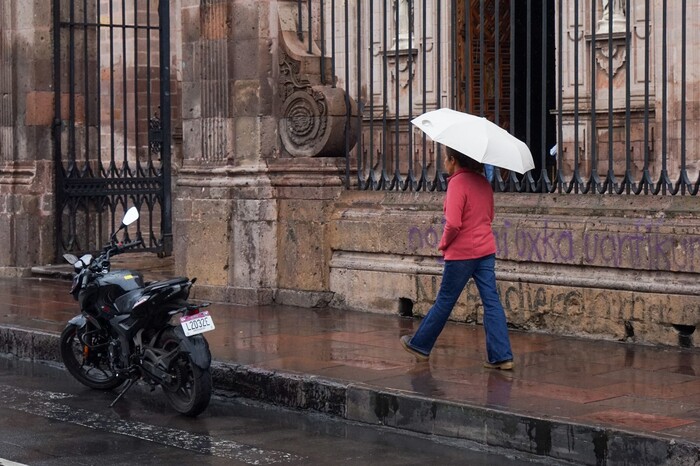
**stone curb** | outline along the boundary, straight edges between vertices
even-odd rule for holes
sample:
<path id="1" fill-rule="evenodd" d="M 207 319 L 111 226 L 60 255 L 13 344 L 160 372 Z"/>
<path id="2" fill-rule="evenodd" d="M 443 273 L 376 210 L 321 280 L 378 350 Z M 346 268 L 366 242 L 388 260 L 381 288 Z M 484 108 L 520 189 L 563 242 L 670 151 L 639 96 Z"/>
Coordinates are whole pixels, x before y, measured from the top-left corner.
<path id="1" fill-rule="evenodd" d="M 214 361 L 212 365 L 214 388 L 237 393 L 241 396 L 296 409 L 312 410 L 352 421 L 395 428 L 419 433 L 467 440 L 487 445 L 585 465 L 662 465 L 687 466 L 700 464 L 700 446 L 685 440 L 639 434 L 620 430 L 523 415 L 469 404 L 432 399 L 397 390 L 386 390 L 359 383 L 338 381 L 315 376 L 270 370 L 240 364 Z M 0 325 L 0 352 L 23 358 L 54 361 L 59 361 L 58 334 Z"/>

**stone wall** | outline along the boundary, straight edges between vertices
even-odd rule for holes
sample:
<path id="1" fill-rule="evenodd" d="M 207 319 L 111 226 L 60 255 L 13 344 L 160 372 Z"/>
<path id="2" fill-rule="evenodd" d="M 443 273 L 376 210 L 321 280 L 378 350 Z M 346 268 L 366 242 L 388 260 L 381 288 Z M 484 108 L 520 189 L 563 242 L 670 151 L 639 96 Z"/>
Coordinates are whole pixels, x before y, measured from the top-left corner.
<path id="1" fill-rule="evenodd" d="M 700 223 L 697 200 L 665 197 L 618 197 L 498 194 L 495 230 L 498 248 L 497 274 L 500 294 L 510 322 L 516 328 L 591 337 L 673 345 L 692 344 L 691 332 L 700 322 Z M 344 192 L 331 217 L 330 289 L 334 294 L 332 306 L 385 313 L 399 313 L 410 301 L 415 315 L 424 315 L 432 304 L 440 284 L 442 261 L 436 249 L 442 232 L 442 194 Z M 452 315 L 455 320 L 472 323 L 482 323 L 481 303 L 475 285 L 471 281 Z"/>
<path id="2" fill-rule="evenodd" d="M 16 1 L 0 0 L 0 244 L 0 276 L 24 275 L 31 265 L 49 262 L 54 256 L 53 223 L 54 202 L 51 127 L 54 115 L 52 81 L 51 2 L 40 0 L 22 2 L 21 7 Z"/>

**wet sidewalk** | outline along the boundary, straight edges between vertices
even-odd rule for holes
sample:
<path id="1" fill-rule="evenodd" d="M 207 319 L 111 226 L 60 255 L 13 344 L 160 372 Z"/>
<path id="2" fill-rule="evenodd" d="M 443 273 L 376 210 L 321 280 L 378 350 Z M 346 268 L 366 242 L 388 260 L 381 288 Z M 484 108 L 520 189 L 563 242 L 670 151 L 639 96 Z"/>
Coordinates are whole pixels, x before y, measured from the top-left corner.
<path id="1" fill-rule="evenodd" d="M 333 310 L 270 306 L 249 307 L 215 304 L 209 307 L 217 329 L 206 334 L 213 354 L 215 387 L 298 408 L 313 409 L 360 422 L 377 423 L 418 432 L 462 438 L 581 464 L 700 464 L 700 352 L 696 349 L 662 348 L 511 331 L 516 368 L 511 373 L 482 369 L 485 350 L 483 328 L 449 322 L 427 363 L 417 363 L 400 345 L 399 336 L 413 332 L 419 323 L 417 319 Z M 69 283 L 62 279 L 0 279 L 0 353 L 58 360 L 56 335 L 76 312 L 77 305 L 68 294 Z"/>

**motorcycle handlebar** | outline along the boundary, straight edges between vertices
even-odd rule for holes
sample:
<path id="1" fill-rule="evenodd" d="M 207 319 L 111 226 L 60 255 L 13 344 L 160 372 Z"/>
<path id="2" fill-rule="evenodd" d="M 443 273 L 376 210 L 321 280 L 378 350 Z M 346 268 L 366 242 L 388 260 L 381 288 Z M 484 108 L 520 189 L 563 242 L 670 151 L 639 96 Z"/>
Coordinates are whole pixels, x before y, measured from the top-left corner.
<path id="1" fill-rule="evenodd" d="M 121 243 L 118 245 L 118 249 L 121 250 L 129 249 L 140 245 L 143 244 L 143 240 L 132 241 L 134 242 L 125 243 Z"/>

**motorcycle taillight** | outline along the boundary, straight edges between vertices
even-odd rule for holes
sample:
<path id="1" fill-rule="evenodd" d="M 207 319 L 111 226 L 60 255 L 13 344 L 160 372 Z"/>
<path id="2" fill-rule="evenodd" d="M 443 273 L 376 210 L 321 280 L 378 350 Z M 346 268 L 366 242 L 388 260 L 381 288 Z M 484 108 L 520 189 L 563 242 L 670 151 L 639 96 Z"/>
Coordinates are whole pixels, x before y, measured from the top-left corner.
<path id="1" fill-rule="evenodd" d="M 189 309 L 185 312 L 185 316 L 191 316 L 197 314 L 199 314 L 200 310 L 197 308 L 193 308 L 195 309 Z"/>

